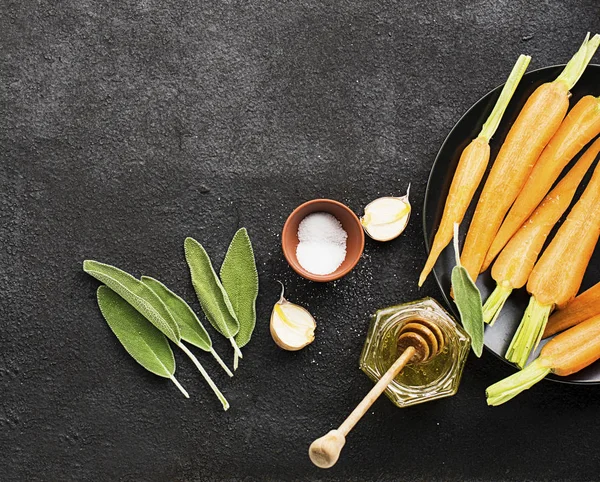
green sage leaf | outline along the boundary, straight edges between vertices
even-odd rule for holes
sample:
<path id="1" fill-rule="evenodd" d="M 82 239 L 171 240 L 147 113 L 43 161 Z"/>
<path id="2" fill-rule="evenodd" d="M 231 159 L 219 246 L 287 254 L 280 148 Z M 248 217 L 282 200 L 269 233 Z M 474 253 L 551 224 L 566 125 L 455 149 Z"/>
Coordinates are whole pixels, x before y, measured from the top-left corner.
<path id="1" fill-rule="evenodd" d="M 455 303 L 459 311 L 462 324 L 465 329 L 470 336 L 472 350 L 479 358 L 482 354 L 484 341 L 484 326 L 481 294 L 467 271 L 460 263 L 460 256 L 458 246 L 458 225 L 455 223 L 454 244 L 457 265 L 452 269 L 451 279 Z"/>
<path id="2" fill-rule="evenodd" d="M 141 281 L 153 291 L 161 300 L 165 305 L 178 325 L 182 339 L 203 350 L 209 352 L 212 346 L 212 341 L 208 333 L 188 304 L 180 297 L 170 290 L 161 282 L 151 277 L 142 276 Z"/>
<path id="3" fill-rule="evenodd" d="M 128 353 L 143 367 L 150 372 L 162 377 L 171 379 L 178 387 L 187 398 L 187 393 L 175 379 L 174 375 L 176 367 L 174 356 L 166 337 L 141 314 L 119 295 L 106 286 L 100 286 L 97 291 L 97 300 L 103 316 L 111 329 Z"/>
<path id="4" fill-rule="evenodd" d="M 183 299 L 173 292 L 162 283 L 154 278 L 142 276 L 141 281 L 152 290 L 161 300 L 170 312 L 177 324 L 181 334 L 181 339 L 207 352 L 210 352 L 216 360 L 230 377 L 234 375 L 225 364 L 213 348 L 210 336 L 192 309 Z"/>
<path id="5" fill-rule="evenodd" d="M 192 282 L 203 311 L 211 324 L 219 333 L 228 338 L 237 354 L 241 359 L 241 354 L 234 338 L 239 330 L 239 323 L 227 294 L 213 267 L 209 257 L 202 245 L 192 238 L 187 237 L 184 244 L 185 255 L 190 271 Z"/>
<path id="6" fill-rule="evenodd" d="M 239 323 L 239 330 L 234 339 L 240 348 L 244 346 L 250 341 L 256 322 L 256 301 L 259 289 L 259 282 L 252 245 L 246 229 L 241 227 L 236 233 L 231 242 L 220 270 L 220 275 L 223 286 L 228 295 Z"/>
<path id="7" fill-rule="evenodd" d="M 129 274 L 113 266 L 90 260 L 85 260 L 83 264 L 84 271 L 99 280 L 119 295 L 139 312 L 174 343 L 179 344 L 181 337 L 178 326 L 167 308 L 154 292 L 147 286 L 140 281 Z"/>

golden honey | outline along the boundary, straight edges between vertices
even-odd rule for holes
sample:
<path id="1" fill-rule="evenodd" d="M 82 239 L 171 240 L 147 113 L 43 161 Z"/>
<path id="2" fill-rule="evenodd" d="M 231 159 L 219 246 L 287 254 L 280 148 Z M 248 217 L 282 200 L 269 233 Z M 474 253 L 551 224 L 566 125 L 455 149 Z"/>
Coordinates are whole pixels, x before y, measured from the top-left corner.
<path id="1" fill-rule="evenodd" d="M 407 365 L 387 388 L 385 393 L 397 406 L 404 407 L 443 397 L 454 395 L 457 391 L 465 361 L 470 347 L 470 340 L 467 334 L 433 298 L 426 298 L 421 300 L 382 309 L 377 312 L 372 320 L 360 360 L 360 368 L 376 383 L 401 354 L 397 347 L 398 337 L 405 324 L 417 320 L 424 320 L 438 326 L 443 334 L 444 346 L 438 355 L 423 363 Z"/>

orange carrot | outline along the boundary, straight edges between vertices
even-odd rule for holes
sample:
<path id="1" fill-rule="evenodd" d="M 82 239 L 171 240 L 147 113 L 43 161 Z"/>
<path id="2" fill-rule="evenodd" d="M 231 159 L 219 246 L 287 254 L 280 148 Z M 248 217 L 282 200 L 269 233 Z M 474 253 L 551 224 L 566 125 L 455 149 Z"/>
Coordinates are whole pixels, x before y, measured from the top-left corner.
<path id="1" fill-rule="evenodd" d="M 538 358 L 524 369 L 490 386 L 486 391 L 488 405 L 496 406 L 504 403 L 535 384 L 551 372 L 560 376 L 566 376 L 576 372 L 590 365 L 600 358 L 600 315 L 597 315 L 558 335 L 547 343 L 542 349 Z"/>
<path id="2" fill-rule="evenodd" d="M 496 320 L 505 302 L 513 290 L 523 287 L 526 283 L 551 230 L 568 208 L 574 196 L 579 185 L 600 151 L 600 140 L 598 138 L 578 161 L 568 173 L 546 197 L 530 218 L 523 225 L 504 248 L 495 262 L 492 269 L 492 277 L 497 283 L 496 288 L 488 298 L 483 308 L 484 322 L 491 324 Z"/>
<path id="3" fill-rule="evenodd" d="M 545 338 L 569 328 L 593 316 L 600 315 L 600 282 L 576 297 L 567 304 L 565 308 L 557 311 L 550 317 L 543 336 Z"/>
<path id="4" fill-rule="evenodd" d="M 494 134 L 511 99 L 517 86 L 529 64 L 532 57 L 521 55 L 514 66 L 491 113 L 478 136 L 464 149 L 460 157 L 446 201 L 443 214 L 438 228 L 427 260 L 419 279 L 418 285 L 422 286 L 444 248 L 449 244 L 453 237 L 454 224 L 460 224 L 479 185 L 487 167 L 490 155 L 489 141 Z"/>
<path id="5" fill-rule="evenodd" d="M 528 179 L 502 224 L 487 254 L 481 271 L 485 271 L 489 265 L 532 212 L 550 189 L 563 170 L 575 155 L 587 144 L 600 133 L 600 98 L 589 95 L 581 99 L 568 114 L 558 130 L 544 150 L 532 170 Z"/>
<path id="6" fill-rule="evenodd" d="M 600 164 L 595 168 L 593 176 L 578 202 L 574 206 L 551 242 L 542 255 L 532 271 L 527 284 L 527 290 L 532 295 L 526 312 L 507 352 L 506 358 L 521 367 L 525 364 L 531 351 L 537 347 L 546 326 L 549 314 L 555 306 L 562 307 L 575 297 L 580 287 L 584 275 L 600 235 Z"/>
<path id="7" fill-rule="evenodd" d="M 568 110 L 570 90 L 580 77 L 600 42 L 600 35 L 596 35 L 590 42 L 588 34 L 582 46 L 569 62 L 561 74 L 552 82 L 544 84 L 537 88 L 527 101 L 509 132 L 494 163 L 480 198 L 468 232 L 461 259 L 462 264 L 468 271 L 472 279 L 476 280 L 491 244 L 506 214 L 523 187 L 534 165 L 541 153 L 558 129 Z"/>

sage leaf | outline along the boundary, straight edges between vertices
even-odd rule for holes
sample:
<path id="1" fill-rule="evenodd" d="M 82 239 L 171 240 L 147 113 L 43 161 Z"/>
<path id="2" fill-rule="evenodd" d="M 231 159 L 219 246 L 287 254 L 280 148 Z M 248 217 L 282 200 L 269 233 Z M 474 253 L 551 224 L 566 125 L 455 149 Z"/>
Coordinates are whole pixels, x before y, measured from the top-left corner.
<path id="1" fill-rule="evenodd" d="M 481 295 L 477 287 L 472 280 L 467 270 L 461 265 L 458 241 L 458 224 L 454 224 L 454 246 L 456 261 L 456 266 L 452 269 L 451 279 L 455 302 L 459 312 L 462 324 L 465 329 L 470 336 L 471 340 L 471 346 L 476 356 L 481 357 L 483 349 L 484 339 L 484 327 L 482 303 Z"/>
<path id="2" fill-rule="evenodd" d="M 235 337 L 236 344 L 241 348 L 250 341 L 256 322 L 256 301 L 259 289 L 259 280 L 251 241 L 245 228 L 241 228 L 235 234 L 231 242 L 220 270 L 220 277 L 224 288 L 230 300 L 239 324 L 239 330 Z M 236 369 L 238 359 L 234 356 L 234 369 Z"/>
<path id="3" fill-rule="evenodd" d="M 106 285 L 125 300 L 173 342 L 179 344 L 181 337 L 179 328 L 167 308 L 153 291 L 139 280 L 122 270 L 110 265 L 91 260 L 85 260 L 83 264 L 83 270 Z"/>
<path id="4" fill-rule="evenodd" d="M 215 359 L 231 378 L 233 374 L 213 348 L 210 336 L 190 306 L 180 297 L 159 281 L 151 277 L 142 276 L 141 281 L 153 291 L 158 296 L 168 309 L 179 328 L 182 340 L 186 341 L 204 351 L 211 353 Z"/>
<path id="5" fill-rule="evenodd" d="M 90 260 L 85 260 L 83 270 L 105 284 L 119 295 L 152 324 L 178 346 L 190 358 L 207 382 L 222 403 L 224 410 L 229 408 L 228 402 L 194 355 L 186 346 L 181 343 L 181 336 L 179 327 L 167 307 L 153 290 L 139 280 L 116 267 Z"/>
<path id="6" fill-rule="evenodd" d="M 235 341 L 235 336 L 239 330 L 239 323 L 227 294 L 213 267 L 209 257 L 202 245 L 192 238 L 187 237 L 184 244 L 185 255 L 190 271 L 192 283 L 203 311 L 213 327 L 229 340 L 238 356 L 242 358 L 241 352 Z"/>
<path id="7" fill-rule="evenodd" d="M 171 380 L 183 394 L 186 398 L 190 398 L 187 392 L 174 377 L 176 366 L 173 353 L 165 336 L 155 327 L 146 320 L 144 316 L 140 313 L 116 293 L 106 286 L 100 286 L 97 291 L 97 298 L 100 310 L 108 325 L 126 350 L 142 367 L 154 374 Z"/>

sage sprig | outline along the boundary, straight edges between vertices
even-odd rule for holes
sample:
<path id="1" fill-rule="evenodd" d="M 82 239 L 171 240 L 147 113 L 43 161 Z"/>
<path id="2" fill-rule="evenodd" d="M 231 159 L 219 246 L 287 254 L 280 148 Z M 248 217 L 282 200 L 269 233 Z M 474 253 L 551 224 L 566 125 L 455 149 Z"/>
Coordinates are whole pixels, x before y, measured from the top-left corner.
<path id="1" fill-rule="evenodd" d="M 192 283 L 202 308 L 207 318 L 213 327 L 229 340 L 238 357 L 242 359 L 242 354 L 235 340 L 235 336 L 239 332 L 240 326 L 229 298 L 213 267 L 209 257 L 202 245 L 192 238 L 187 237 L 184 246 L 186 260 L 190 270 Z"/>
<path id="2" fill-rule="evenodd" d="M 182 350 L 190 358 L 221 402 L 225 411 L 229 408 L 229 404 L 195 356 L 181 341 L 181 335 L 179 327 L 172 314 L 156 293 L 145 284 L 131 275 L 120 269 L 110 265 L 86 259 L 83 264 L 84 271 L 96 278 L 118 294 Z"/>
<path id="3" fill-rule="evenodd" d="M 231 303 L 239 324 L 239 330 L 235 337 L 235 341 L 238 347 L 242 348 L 250 341 L 256 322 L 256 301 L 259 289 L 259 281 L 252 244 L 246 229 L 241 227 L 235 234 L 231 242 L 220 270 L 221 281 Z M 234 370 L 237 369 L 238 363 L 237 351 L 234 356 Z"/>
<path id="4" fill-rule="evenodd" d="M 97 298 L 100 309 L 108 325 L 129 354 L 145 369 L 159 376 L 170 379 L 187 399 L 189 395 L 174 376 L 176 366 L 173 354 L 167 339 L 160 330 L 150 323 L 134 308 L 116 293 L 105 286 L 100 286 L 97 291 Z"/>
<path id="5" fill-rule="evenodd" d="M 162 283 L 152 277 L 142 276 L 141 281 L 153 291 L 161 300 L 166 306 L 176 322 L 179 328 L 182 339 L 203 350 L 210 353 L 231 378 L 233 374 L 213 348 L 210 336 L 192 309 L 183 299 L 173 292 Z"/>
<path id="6" fill-rule="evenodd" d="M 471 340 L 471 346 L 476 356 L 480 357 L 483 351 L 484 337 L 484 327 L 481 295 L 477 287 L 472 280 L 467 270 L 461 265 L 458 238 L 458 224 L 454 224 L 454 245 L 456 264 L 452 271 L 451 279 L 455 302 L 460 314 L 462 325 L 470 336 Z"/>

